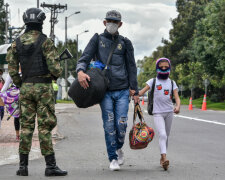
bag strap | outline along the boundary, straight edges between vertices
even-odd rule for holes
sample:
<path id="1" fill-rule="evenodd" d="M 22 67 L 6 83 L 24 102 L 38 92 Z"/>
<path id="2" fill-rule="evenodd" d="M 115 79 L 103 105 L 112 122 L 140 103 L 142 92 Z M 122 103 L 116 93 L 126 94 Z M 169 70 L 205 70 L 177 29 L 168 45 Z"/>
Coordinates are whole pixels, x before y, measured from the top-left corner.
<path id="1" fill-rule="evenodd" d="M 154 98 L 154 92 L 156 80 L 156 78 L 154 78 L 153 81 L 152 88 L 150 92 L 151 102 L 153 102 Z"/>
<path id="2" fill-rule="evenodd" d="M 112 58 L 113 53 L 118 43 L 119 39 L 119 37 L 113 42 L 113 46 L 112 44 L 109 55 L 107 61 L 106 65 L 104 69 L 105 70 L 106 70 Z"/>
<path id="3" fill-rule="evenodd" d="M 27 78 L 29 72 L 33 63 L 33 59 L 35 58 L 30 58 L 33 56 L 38 52 L 39 48 L 38 48 L 41 43 L 45 41 L 46 37 L 45 35 L 41 34 L 40 34 L 37 41 L 33 44 L 35 44 L 35 48 L 34 52 L 30 55 L 28 59 L 31 59 L 26 65 L 24 68 L 24 71 L 22 77 L 22 82 L 24 82 Z M 20 45 L 18 46 L 21 47 L 23 45 L 21 41 L 20 42 L 20 38 L 17 38 L 16 40 L 16 44 Z"/>
<path id="4" fill-rule="evenodd" d="M 97 33 L 96 32 L 97 36 L 97 43 L 96 41 L 97 44 L 98 49 L 99 47 L 100 35 Z M 94 58 L 93 58 L 95 62 L 97 60 L 97 56 L 95 52 Z M 97 49 L 96 52 L 98 51 Z"/>
<path id="5" fill-rule="evenodd" d="M 171 94 L 172 92 L 171 98 L 173 101 L 173 80 L 171 80 L 172 91 Z"/>
<path id="6" fill-rule="evenodd" d="M 134 123 L 135 125 L 137 114 L 141 123 L 145 120 L 144 119 L 143 114 L 139 104 L 138 103 L 135 105 L 133 119 L 133 125 Z"/>

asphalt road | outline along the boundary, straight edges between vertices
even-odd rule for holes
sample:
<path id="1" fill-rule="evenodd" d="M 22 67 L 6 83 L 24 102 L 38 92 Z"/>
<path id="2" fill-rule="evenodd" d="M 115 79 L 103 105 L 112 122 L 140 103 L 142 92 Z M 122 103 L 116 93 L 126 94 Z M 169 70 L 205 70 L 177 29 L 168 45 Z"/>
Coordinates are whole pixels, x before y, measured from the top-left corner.
<path id="1" fill-rule="evenodd" d="M 129 148 L 128 133 L 132 126 L 133 107 L 130 105 L 128 126 L 126 140 L 124 147 L 125 157 L 125 163 L 118 172 L 113 172 L 108 169 L 109 164 L 107 156 L 104 138 L 104 134 L 99 106 L 95 106 L 87 109 L 79 109 L 71 104 L 58 104 L 57 107 L 59 113 L 57 114 L 59 127 L 59 132 L 65 136 L 65 139 L 56 144 L 55 148 L 57 163 L 60 168 L 68 170 L 68 177 L 46 178 L 44 175 L 45 163 L 43 157 L 37 160 L 33 160 L 29 162 L 29 178 L 17 177 L 15 174 L 19 164 L 12 164 L 0 166 L 0 180 L 27 179 L 50 179 L 107 180 L 124 180 L 122 179 L 132 180 L 136 179 L 143 180 L 225 180 L 225 145 L 224 141 L 225 133 L 225 112 L 213 111 L 203 111 L 196 109 L 189 111 L 187 106 L 183 106 L 180 115 L 174 118 L 171 133 L 169 140 L 168 158 L 171 164 L 168 171 L 164 171 L 159 165 L 160 154 L 158 144 L 158 136 L 156 135 L 154 139 L 145 150 L 132 150 Z M 153 121 L 152 117 L 144 113 L 145 119 L 148 125 L 154 127 Z M 147 107 L 142 106 L 143 112 Z"/>

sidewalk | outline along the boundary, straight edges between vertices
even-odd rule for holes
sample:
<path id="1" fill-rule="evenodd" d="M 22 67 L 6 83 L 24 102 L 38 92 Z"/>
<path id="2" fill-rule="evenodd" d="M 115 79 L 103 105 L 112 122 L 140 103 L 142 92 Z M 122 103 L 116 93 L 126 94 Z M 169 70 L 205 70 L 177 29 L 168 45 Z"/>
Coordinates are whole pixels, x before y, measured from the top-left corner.
<path id="1" fill-rule="evenodd" d="M 14 125 L 14 119 L 12 116 L 7 122 L 8 115 L 6 111 L 3 119 L 1 123 L 0 134 L 0 165 L 15 163 L 17 163 L 19 162 L 19 158 L 18 153 L 19 142 L 16 141 L 16 137 Z M 42 156 L 40 150 L 37 127 L 37 121 L 36 123 L 35 130 L 33 135 L 31 153 L 30 151 L 29 159 L 34 160 L 32 159 L 36 159 Z M 57 132 L 57 127 L 52 131 L 53 137 L 53 144 L 55 145 L 58 139 L 62 138 L 61 136 L 60 138 Z M 57 114 L 57 109 L 56 112 Z"/>

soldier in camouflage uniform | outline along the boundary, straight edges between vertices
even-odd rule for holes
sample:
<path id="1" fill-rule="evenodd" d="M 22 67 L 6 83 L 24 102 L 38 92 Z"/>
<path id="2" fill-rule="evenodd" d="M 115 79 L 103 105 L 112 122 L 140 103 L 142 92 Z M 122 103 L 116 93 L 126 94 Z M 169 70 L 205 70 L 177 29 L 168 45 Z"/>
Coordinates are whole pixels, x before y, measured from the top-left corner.
<path id="1" fill-rule="evenodd" d="M 35 127 L 35 119 L 37 114 L 37 116 L 39 137 L 41 152 L 43 156 L 45 156 L 46 165 L 45 174 L 47 176 L 62 176 L 67 175 L 67 172 L 60 169 L 56 165 L 55 157 L 52 142 L 51 132 L 57 123 L 57 119 L 55 115 L 54 93 L 52 85 L 52 79 L 56 79 L 62 74 L 62 69 L 58 60 L 56 60 L 57 52 L 52 40 L 46 37 L 46 35 L 42 34 L 42 25 L 45 18 L 45 13 L 37 8 L 29 8 L 23 15 L 23 19 L 26 25 L 25 33 L 18 38 L 11 46 L 8 50 L 7 57 L 9 73 L 13 80 L 14 84 L 20 88 L 20 106 L 21 114 L 20 118 L 21 128 L 20 142 L 19 146 L 20 162 L 20 166 L 17 175 L 22 176 L 28 176 L 28 156 L 31 148 L 32 138 Z M 22 79 L 19 74 L 19 64 L 21 65 L 22 71 Z"/>

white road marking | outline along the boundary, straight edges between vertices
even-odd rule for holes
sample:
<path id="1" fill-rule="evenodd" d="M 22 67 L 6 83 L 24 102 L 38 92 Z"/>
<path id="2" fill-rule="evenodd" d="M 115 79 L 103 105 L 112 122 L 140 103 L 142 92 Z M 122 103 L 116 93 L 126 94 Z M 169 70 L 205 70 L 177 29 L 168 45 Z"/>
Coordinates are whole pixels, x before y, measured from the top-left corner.
<path id="1" fill-rule="evenodd" d="M 222 123 L 217 121 L 213 121 L 202 119 L 191 117 L 180 115 L 174 115 L 174 117 L 178 117 L 191 120 L 203 122 L 214 124 L 220 125 L 224 125 L 225 127 L 225 123 Z M 144 110 L 145 113 L 147 113 L 147 110 Z"/>
<path id="2" fill-rule="evenodd" d="M 175 115 L 173 116 L 187 119 L 197 121 L 209 123 L 214 124 L 220 125 L 224 125 L 225 127 L 225 123 L 222 123 L 217 121 L 213 121 L 207 120 L 196 118 L 185 116 L 179 115 Z"/>

